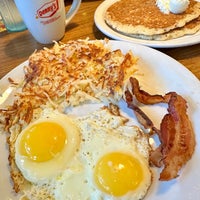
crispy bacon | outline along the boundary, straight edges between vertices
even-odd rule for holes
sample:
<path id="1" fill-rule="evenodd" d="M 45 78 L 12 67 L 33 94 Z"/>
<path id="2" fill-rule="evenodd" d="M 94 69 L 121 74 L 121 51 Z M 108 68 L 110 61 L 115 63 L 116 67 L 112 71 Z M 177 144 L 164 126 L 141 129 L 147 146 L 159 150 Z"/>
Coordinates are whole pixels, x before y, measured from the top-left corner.
<path id="1" fill-rule="evenodd" d="M 150 118 L 135 104 L 133 102 L 133 97 L 129 90 L 125 91 L 125 95 L 127 104 L 129 108 L 133 110 L 140 124 L 146 129 L 150 129 L 151 134 L 152 133 L 157 132 L 159 132 L 159 131 L 154 125 Z"/>
<path id="2" fill-rule="evenodd" d="M 161 143 L 161 151 L 163 156 L 163 160 L 164 168 L 160 175 L 160 180 L 169 180 L 174 178 L 178 176 L 178 172 L 187 161 L 191 158 L 194 151 L 195 145 L 195 138 L 191 123 L 187 114 L 187 105 L 185 99 L 176 93 L 172 92 L 170 96 L 168 111 L 170 113 L 165 115 L 161 123 L 160 139 Z"/>
<path id="3" fill-rule="evenodd" d="M 152 95 L 143 90 L 140 89 L 138 80 L 135 78 L 131 77 L 130 80 L 130 82 L 132 86 L 132 92 L 135 96 L 137 100 L 141 103 L 146 104 L 152 104 L 164 102 L 164 104 L 167 100 L 166 98 L 161 95 L 155 94 L 157 95 Z"/>
<path id="4" fill-rule="evenodd" d="M 130 80 L 132 87 L 132 92 L 140 103 L 147 104 L 162 103 L 160 102 L 168 103 L 168 112 L 163 118 L 160 125 L 160 130 L 156 129 L 150 119 L 143 113 L 137 112 L 138 108 L 134 105 L 133 101 L 133 97 L 128 89 L 125 93 L 126 101 L 129 108 L 133 109 L 139 122 L 146 128 L 150 128 L 154 130 L 158 134 L 160 141 L 160 146 L 151 153 L 150 160 L 155 166 L 160 167 L 164 164 L 164 167 L 160 175 L 160 180 L 165 181 L 170 180 L 177 177 L 179 171 L 187 162 L 191 158 L 195 148 L 195 138 L 191 123 L 189 118 L 187 114 L 187 103 L 183 97 L 174 92 L 170 92 L 163 96 L 159 95 L 152 95 L 140 89 L 138 80 L 132 77 Z"/>

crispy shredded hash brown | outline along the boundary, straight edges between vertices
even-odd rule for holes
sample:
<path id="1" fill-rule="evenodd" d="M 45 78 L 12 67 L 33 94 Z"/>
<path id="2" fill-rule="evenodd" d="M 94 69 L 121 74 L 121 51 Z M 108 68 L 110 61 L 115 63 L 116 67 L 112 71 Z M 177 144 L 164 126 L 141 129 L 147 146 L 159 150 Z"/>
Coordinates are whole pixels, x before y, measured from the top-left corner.
<path id="1" fill-rule="evenodd" d="M 17 192 L 21 191 L 27 183 L 16 166 L 14 159 L 15 151 L 14 146 L 17 136 L 25 126 L 38 117 L 42 109 L 46 107 L 50 107 L 64 111 L 65 108 L 87 102 L 101 102 L 113 103 L 117 102 L 121 99 L 127 83 L 130 77 L 135 73 L 136 69 L 137 58 L 133 56 L 131 52 L 124 54 L 118 49 L 113 51 L 110 49 L 108 40 L 100 41 L 79 40 L 75 41 L 70 41 L 65 44 L 61 43 L 57 43 L 50 49 L 46 48 L 34 52 L 29 58 L 29 64 L 23 68 L 25 74 L 23 82 L 18 85 L 17 92 L 13 104 L 3 109 L 0 109 L 0 123 L 3 129 L 9 133 L 8 141 L 10 154 L 9 157 L 9 161 L 11 168 L 11 174 L 14 184 L 14 190 Z"/>
<path id="2" fill-rule="evenodd" d="M 0 114 L 5 116 L 5 122 L 2 121 L 7 130 L 14 124 L 22 120 L 29 124 L 33 117 L 34 110 L 46 106 L 53 106 L 53 107 L 63 111 L 67 106 L 75 106 L 88 101 L 91 102 L 109 102 L 114 103 L 120 100 L 129 77 L 133 75 L 136 70 L 135 65 L 137 61 L 137 58 L 133 56 L 131 52 L 124 54 L 118 49 L 113 51 L 110 49 L 108 41 L 100 41 L 79 40 L 75 41 L 70 41 L 65 44 L 61 43 L 57 43 L 50 49 L 46 48 L 42 50 L 34 52 L 29 58 L 29 65 L 24 67 L 25 73 L 24 83 L 20 86 L 21 90 L 17 95 L 13 105 L 4 110 L 2 109 Z"/>

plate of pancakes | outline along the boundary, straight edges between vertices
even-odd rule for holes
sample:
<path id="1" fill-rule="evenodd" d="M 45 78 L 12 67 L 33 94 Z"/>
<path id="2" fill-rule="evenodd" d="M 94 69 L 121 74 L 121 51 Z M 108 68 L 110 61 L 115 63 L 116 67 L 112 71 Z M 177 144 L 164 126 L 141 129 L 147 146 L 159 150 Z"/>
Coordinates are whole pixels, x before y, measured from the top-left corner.
<path id="1" fill-rule="evenodd" d="M 99 30 L 109 37 L 115 39 L 119 40 L 126 41 L 149 46 L 157 48 L 168 48 L 179 47 L 197 44 L 200 40 L 200 2 L 193 0 L 191 0 L 187 9 L 182 13 L 178 14 L 168 13 L 170 14 L 165 14 L 160 11 L 156 4 L 156 0 L 143 0 L 139 1 L 129 0 L 104 0 L 98 7 L 95 12 L 94 19 L 95 23 Z"/>
<path id="2" fill-rule="evenodd" d="M 70 199 L 75 200 L 97 199 L 112 200 L 139 200 L 143 199 L 154 200 L 174 200 L 179 199 L 183 200 L 194 199 L 199 195 L 200 142 L 199 126 L 200 104 L 200 84 L 198 79 L 181 64 L 172 58 L 154 49 L 141 45 L 129 42 L 109 40 L 86 40 L 69 41 L 65 43 L 55 43 L 53 47 L 37 50 L 23 63 L 18 66 L 0 80 L 1 101 L 0 106 L 0 150 L 1 154 L 0 161 L 0 189 L 1 199 L 22 200 L 20 199 L 41 200 L 45 199 L 60 200 Z M 191 122 L 196 142 L 192 156 L 183 166 L 171 180 L 159 180 L 161 169 L 150 164 L 150 153 L 159 142 L 157 137 L 144 128 L 138 121 L 132 109 L 128 107 L 124 97 L 125 92 L 131 88 L 130 77 L 135 77 L 139 82 L 141 89 L 153 94 L 163 95 L 169 92 L 175 92 L 183 97 L 187 103 L 187 114 Z M 167 105 L 163 103 L 148 105 L 137 103 L 153 122 L 158 129 L 162 119 L 167 112 Z"/>

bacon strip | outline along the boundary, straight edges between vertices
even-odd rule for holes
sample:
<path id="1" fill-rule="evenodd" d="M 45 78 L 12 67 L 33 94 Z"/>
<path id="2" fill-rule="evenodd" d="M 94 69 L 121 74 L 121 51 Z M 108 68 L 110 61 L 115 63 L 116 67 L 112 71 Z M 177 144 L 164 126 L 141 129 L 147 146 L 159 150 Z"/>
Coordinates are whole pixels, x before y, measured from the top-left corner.
<path id="1" fill-rule="evenodd" d="M 179 171 L 187 162 L 191 158 L 195 148 L 195 138 L 191 123 L 189 118 L 187 114 L 187 103 L 183 97 L 174 92 L 170 92 L 163 96 L 159 95 L 152 95 L 140 89 L 138 80 L 134 78 L 129 78 L 132 86 L 132 92 L 140 103 L 147 104 L 164 103 L 168 103 L 168 112 L 163 118 L 160 125 L 160 131 L 155 128 L 152 121 L 133 103 L 133 97 L 129 90 L 125 92 L 126 101 L 129 108 L 133 109 L 139 122 L 146 128 L 150 128 L 154 130 L 158 135 L 161 143 L 159 147 L 151 153 L 150 160 L 155 166 L 160 167 L 164 164 L 164 167 L 160 175 L 160 180 L 165 181 L 170 180 L 177 177 Z"/>
<path id="2" fill-rule="evenodd" d="M 126 92 L 125 90 L 125 96 L 128 107 L 133 110 L 140 124 L 146 129 L 150 129 L 151 134 L 152 133 L 157 132 L 159 132 L 159 131 L 154 125 L 150 118 L 137 106 L 133 102 L 133 98 L 131 92 L 127 90 Z"/>
<path id="3" fill-rule="evenodd" d="M 170 113 L 165 115 L 161 123 L 160 139 L 161 143 L 161 151 L 163 156 L 163 160 L 164 168 L 160 175 L 160 180 L 169 180 L 177 177 L 179 171 L 187 162 L 192 156 L 195 146 L 195 138 L 191 123 L 187 114 L 187 105 L 185 99 L 179 95 L 172 91 L 168 106 L 169 104 L 168 111 Z"/>
<path id="4" fill-rule="evenodd" d="M 166 103 L 167 99 L 161 95 L 155 94 L 157 95 L 152 95 L 143 90 L 140 89 L 138 80 L 135 78 L 131 77 L 130 80 L 130 82 L 132 86 L 132 92 L 135 96 L 137 100 L 141 103 L 145 104 L 149 104 L 162 103 L 160 102 Z"/>

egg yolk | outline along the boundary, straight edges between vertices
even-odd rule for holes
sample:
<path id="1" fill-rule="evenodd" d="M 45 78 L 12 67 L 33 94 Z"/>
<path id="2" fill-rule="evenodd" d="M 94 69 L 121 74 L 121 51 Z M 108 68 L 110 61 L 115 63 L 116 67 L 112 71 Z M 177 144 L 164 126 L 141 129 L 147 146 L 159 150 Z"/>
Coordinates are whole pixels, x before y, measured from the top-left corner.
<path id="1" fill-rule="evenodd" d="M 135 190 L 139 185 L 143 179 L 143 171 L 140 162 L 135 158 L 130 155 L 118 152 L 114 152 L 107 154 L 100 159 L 97 164 L 95 168 L 94 177 L 94 179 L 98 187 L 103 191 L 111 195 L 116 196 L 121 196 L 126 194 L 127 192 Z"/>
<path id="2" fill-rule="evenodd" d="M 42 162 L 47 161 L 51 159 L 60 152 L 61 152 L 64 147 L 64 146 L 67 141 L 66 134 L 64 128 L 60 125 L 54 122 L 41 122 L 31 126 L 28 130 L 25 131 L 21 139 L 20 144 L 20 153 L 23 155 L 36 162 Z"/>

